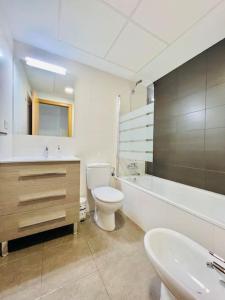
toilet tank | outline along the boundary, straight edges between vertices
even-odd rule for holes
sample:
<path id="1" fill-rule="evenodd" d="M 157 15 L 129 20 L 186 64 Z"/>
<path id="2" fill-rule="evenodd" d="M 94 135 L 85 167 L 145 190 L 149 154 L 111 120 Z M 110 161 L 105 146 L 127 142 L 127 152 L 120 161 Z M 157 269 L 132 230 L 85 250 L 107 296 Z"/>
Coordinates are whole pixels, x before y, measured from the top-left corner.
<path id="1" fill-rule="evenodd" d="M 96 187 L 104 186 L 108 186 L 110 185 L 111 171 L 111 167 L 109 163 L 93 163 L 87 165 L 87 183 L 88 189 L 92 189 Z"/>

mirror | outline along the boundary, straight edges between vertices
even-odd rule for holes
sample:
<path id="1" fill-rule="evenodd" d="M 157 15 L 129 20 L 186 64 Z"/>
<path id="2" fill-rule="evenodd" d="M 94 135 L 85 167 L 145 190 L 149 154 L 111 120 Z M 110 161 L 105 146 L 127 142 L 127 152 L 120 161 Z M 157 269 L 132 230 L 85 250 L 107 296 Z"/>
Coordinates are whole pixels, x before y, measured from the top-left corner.
<path id="1" fill-rule="evenodd" d="M 40 53 L 32 52 L 32 57 L 28 56 L 30 54 L 30 50 L 27 54 L 24 46 L 22 51 L 17 51 L 18 47 L 16 47 L 14 55 L 14 111 L 13 116 L 14 134 L 41 135 L 48 136 L 73 137 L 74 109 L 74 92 L 75 80 L 73 74 L 68 74 L 67 70 L 63 68 L 63 62 L 58 57 L 57 65 L 47 60 L 45 55 L 42 60 Z"/>

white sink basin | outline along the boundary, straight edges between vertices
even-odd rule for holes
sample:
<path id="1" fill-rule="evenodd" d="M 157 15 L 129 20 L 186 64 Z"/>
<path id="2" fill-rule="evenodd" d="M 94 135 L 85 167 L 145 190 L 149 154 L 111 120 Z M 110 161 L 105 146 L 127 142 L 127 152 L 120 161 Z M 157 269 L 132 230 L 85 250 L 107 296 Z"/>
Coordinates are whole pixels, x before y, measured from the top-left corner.
<path id="1" fill-rule="evenodd" d="M 206 249 L 187 237 L 177 232 L 168 229 L 158 228 L 149 231 L 145 234 L 144 243 L 147 254 L 162 282 L 161 295 L 161 300 L 168 299 L 191 300 L 189 299 L 220 300 L 225 299 L 225 285 L 224 278 L 222 273 L 208 267 L 205 263 L 215 261 L 221 265 L 225 266 L 222 262 L 209 254 L 207 249 Z"/>

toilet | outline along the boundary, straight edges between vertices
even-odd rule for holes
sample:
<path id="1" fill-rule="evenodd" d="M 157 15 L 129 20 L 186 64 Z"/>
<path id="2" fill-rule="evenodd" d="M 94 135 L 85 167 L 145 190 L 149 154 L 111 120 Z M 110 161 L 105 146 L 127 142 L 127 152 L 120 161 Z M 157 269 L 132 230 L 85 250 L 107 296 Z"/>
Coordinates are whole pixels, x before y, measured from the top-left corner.
<path id="1" fill-rule="evenodd" d="M 97 225 L 102 229 L 108 231 L 113 231 L 115 228 L 115 212 L 122 207 L 122 201 L 124 197 L 123 193 L 118 190 L 114 188 L 110 187 L 111 169 L 110 164 L 106 163 L 96 163 L 92 164 L 87 164 L 87 185 L 90 190 L 95 202 L 95 208 L 94 219 Z"/>

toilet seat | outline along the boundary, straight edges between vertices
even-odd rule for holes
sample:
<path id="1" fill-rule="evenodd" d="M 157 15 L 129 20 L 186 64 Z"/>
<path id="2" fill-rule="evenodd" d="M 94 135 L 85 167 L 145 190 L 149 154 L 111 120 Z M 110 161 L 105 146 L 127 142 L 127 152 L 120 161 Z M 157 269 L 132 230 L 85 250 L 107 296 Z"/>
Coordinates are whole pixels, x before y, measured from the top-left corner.
<path id="1" fill-rule="evenodd" d="M 93 190 L 93 193 L 94 195 L 97 199 L 106 203 L 114 203 L 121 202 L 121 201 L 124 197 L 122 193 L 118 190 L 109 186 L 105 186 L 101 187 L 98 187 Z"/>

